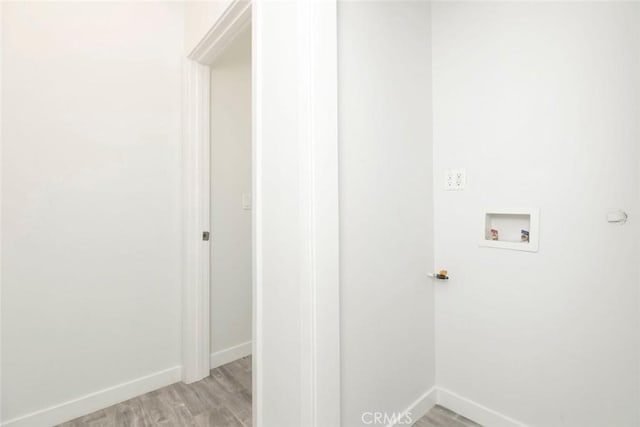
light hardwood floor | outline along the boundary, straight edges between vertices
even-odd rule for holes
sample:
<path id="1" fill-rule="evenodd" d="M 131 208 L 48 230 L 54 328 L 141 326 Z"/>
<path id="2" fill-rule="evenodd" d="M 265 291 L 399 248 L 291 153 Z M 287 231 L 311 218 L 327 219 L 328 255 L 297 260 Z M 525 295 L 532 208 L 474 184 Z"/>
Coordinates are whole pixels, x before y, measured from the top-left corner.
<path id="1" fill-rule="evenodd" d="M 416 422 L 413 426 L 416 427 L 481 427 L 480 424 L 475 423 L 475 422 L 439 405 L 434 406 L 427 414 Z"/>
<path id="2" fill-rule="evenodd" d="M 63 424 L 58 427 L 149 427 L 153 426 L 176 427 L 251 427 L 251 360 L 250 356 L 212 370 L 210 376 L 200 381 L 188 385 L 177 383 L 140 396 Z"/>
<path id="3" fill-rule="evenodd" d="M 155 426 L 172 427 L 251 427 L 251 357 L 249 356 L 212 370 L 210 376 L 198 382 L 188 385 L 177 383 L 123 402 L 63 424 L 57 427 L 151 427 Z M 430 412 L 415 423 L 413 427 L 476 427 L 480 425 L 440 406 L 436 406 Z"/>

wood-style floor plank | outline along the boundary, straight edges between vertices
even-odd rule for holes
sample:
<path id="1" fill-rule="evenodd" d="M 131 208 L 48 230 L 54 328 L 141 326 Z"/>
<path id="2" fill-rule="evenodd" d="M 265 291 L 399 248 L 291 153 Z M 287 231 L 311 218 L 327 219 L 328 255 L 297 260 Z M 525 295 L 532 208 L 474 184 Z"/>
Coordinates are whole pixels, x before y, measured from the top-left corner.
<path id="1" fill-rule="evenodd" d="M 210 376 L 198 382 L 191 384 L 177 383 L 123 402 L 63 424 L 57 427 L 237 427 L 252 427 L 252 416 L 251 357 L 249 356 L 212 370 Z M 423 417 L 415 422 L 414 427 L 480 427 L 480 425 L 441 406 L 436 406 Z"/>
<path id="2" fill-rule="evenodd" d="M 481 427 L 481 425 L 450 410 L 439 405 L 434 406 L 428 413 L 412 425 L 415 427 Z"/>
<path id="3" fill-rule="evenodd" d="M 251 427 L 251 357 L 249 356 L 215 369 L 211 371 L 211 376 L 192 384 L 177 383 L 126 401 L 60 425 L 57 427 L 234 427 Z"/>

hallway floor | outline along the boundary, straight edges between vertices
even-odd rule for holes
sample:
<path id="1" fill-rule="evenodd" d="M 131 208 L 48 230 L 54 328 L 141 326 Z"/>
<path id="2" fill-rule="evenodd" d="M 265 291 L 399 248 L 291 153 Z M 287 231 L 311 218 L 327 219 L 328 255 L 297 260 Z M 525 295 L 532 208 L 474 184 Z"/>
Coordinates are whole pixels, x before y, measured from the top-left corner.
<path id="1" fill-rule="evenodd" d="M 249 356 L 212 370 L 210 376 L 200 381 L 187 385 L 180 382 L 137 397 L 60 425 L 59 427 L 147 427 L 155 426 L 178 427 L 251 427 L 251 357 Z"/>
<path id="2" fill-rule="evenodd" d="M 142 427 L 164 426 L 169 427 L 251 427 L 251 392 L 251 357 L 249 356 L 212 370 L 210 376 L 198 382 L 188 385 L 177 383 L 120 403 L 60 425 L 57 427 Z M 441 406 L 437 406 L 415 423 L 413 427 L 475 427 L 479 425 Z"/>
<path id="3" fill-rule="evenodd" d="M 434 406 L 427 414 L 416 422 L 412 427 L 481 427 L 480 425 L 448 409 L 438 405 Z"/>

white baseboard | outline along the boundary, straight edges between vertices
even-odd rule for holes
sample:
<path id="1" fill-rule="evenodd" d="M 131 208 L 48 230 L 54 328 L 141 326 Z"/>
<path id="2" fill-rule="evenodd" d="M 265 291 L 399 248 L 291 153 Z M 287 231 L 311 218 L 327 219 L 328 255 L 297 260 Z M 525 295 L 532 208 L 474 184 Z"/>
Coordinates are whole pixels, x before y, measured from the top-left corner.
<path id="1" fill-rule="evenodd" d="M 404 411 L 396 418 L 398 421 L 390 424 L 386 427 L 406 427 L 414 423 L 421 418 L 431 409 L 436 405 L 437 391 L 436 387 L 432 387 L 415 401 Z"/>
<path id="2" fill-rule="evenodd" d="M 85 395 L 79 398 L 65 402 L 22 416 L 0 422 L 0 427 L 50 427 L 99 410 L 174 383 L 180 381 L 182 368 L 177 366 L 124 383 Z M 248 341 L 239 345 L 211 354 L 210 359 L 211 369 L 225 364 L 246 356 L 252 354 L 252 342 Z"/>
<path id="3" fill-rule="evenodd" d="M 252 352 L 252 341 L 248 341 L 238 345 L 222 350 L 215 352 L 210 355 L 210 369 L 213 369 L 241 358 L 250 355 Z"/>
<path id="4" fill-rule="evenodd" d="M 423 416 L 432 408 L 437 404 L 451 410 L 484 426 L 495 427 L 527 427 L 524 423 L 515 420 L 507 416 L 462 396 L 441 387 L 434 386 L 408 407 L 401 415 L 410 414 L 410 418 L 415 422 Z M 391 424 L 387 427 L 400 427 L 405 425 L 398 423 Z M 399 417 L 402 420 L 407 417 Z"/>
<path id="5" fill-rule="evenodd" d="M 22 416 L 5 421 L 0 424 L 1 427 L 50 427 L 96 411 L 174 383 L 181 380 L 181 367 L 177 366 L 158 372 L 86 395 L 82 397 L 65 402 Z"/>
<path id="6" fill-rule="evenodd" d="M 437 403 L 442 406 L 447 408 L 482 425 L 494 427 L 527 427 L 524 423 L 515 420 L 507 416 L 469 399 L 441 387 L 437 387 Z"/>

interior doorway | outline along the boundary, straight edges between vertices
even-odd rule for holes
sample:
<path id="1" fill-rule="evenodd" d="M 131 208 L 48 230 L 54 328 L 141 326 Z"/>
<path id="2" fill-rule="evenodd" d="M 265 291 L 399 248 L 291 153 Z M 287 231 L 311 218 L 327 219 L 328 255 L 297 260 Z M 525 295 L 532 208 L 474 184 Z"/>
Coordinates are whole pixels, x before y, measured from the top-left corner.
<path id="1" fill-rule="evenodd" d="M 254 99 L 253 92 L 255 67 L 253 63 L 252 5 L 248 2 L 233 2 L 224 12 L 187 57 L 184 66 L 183 182 L 184 196 L 184 222 L 183 279 L 182 380 L 186 384 L 215 380 L 215 375 L 223 375 L 223 381 L 236 379 L 238 403 L 231 412 L 240 411 L 244 423 L 256 413 L 256 391 L 260 382 L 257 331 L 256 301 L 255 248 L 253 233 L 258 209 L 253 209 L 252 190 L 255 186 Z"/>
<path id="2" fill-rule="evenodd" d="M 232 1 L 187 57 L 184 68 L 183 173 L 184 209 L 182 367 L 182 379 L 187 385 L 210 377 L 211 356 L 210 277 L 211 249 L 217 239 L 215 233 L 204 239 L 204 232 L 211 232 L 210 171 L 211 91 L 215 91 L 211 68 L 247 27 L 251 26 L 252 74 L 252 314 L 251 399 L 253 424 L 336 425 L 340 424 L 339 242 L 338 213 L 336 4 L 331 2 L 248 2 Z"/>
<path id="3" fill-rule="evenodd" d="M 252 330 L 252 92 L 251 28 L 247 27 L 235 38 L 211 65 L 210 100 L 210 252 L 210 368 L 213 369 L 251 354 Z"/>
<path id="4" fill-rule="evenodd" d="M 185 200 L 185 231 L 183 307 L 183 382 L 187 388 L 204 388 L 203 392 L 221 403 L 207 413 L 217 419 L 212 425 L 251 425 L 255 423 L 259 377 L 256 332 L 255 298 L 256 288 L 254 269 L 255 249 L 254 236 L 257 209 L 253 209 L 252 196 L 255 179 L 255 161 L 253 94 L 254 77 L 251 13 L 250 4 L 234 3 L 198 44 L 185 63 L 185 126 L 183 160 Z"/>

